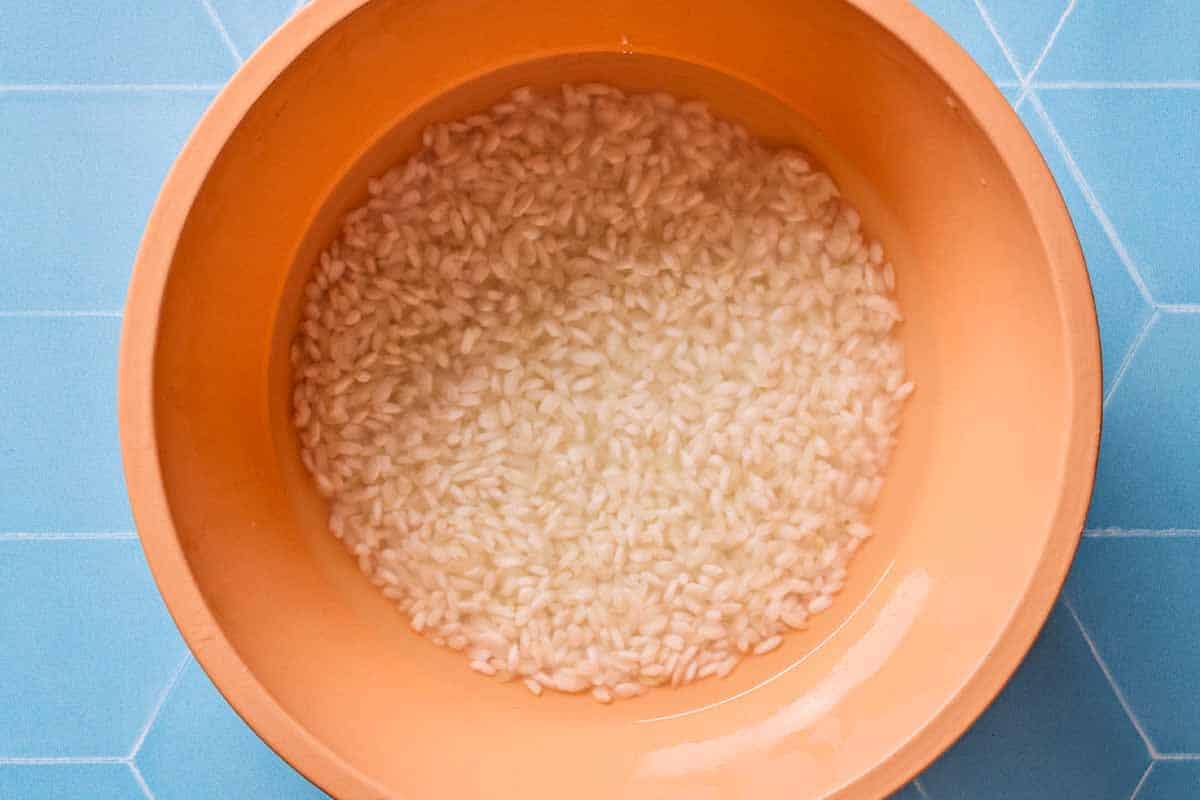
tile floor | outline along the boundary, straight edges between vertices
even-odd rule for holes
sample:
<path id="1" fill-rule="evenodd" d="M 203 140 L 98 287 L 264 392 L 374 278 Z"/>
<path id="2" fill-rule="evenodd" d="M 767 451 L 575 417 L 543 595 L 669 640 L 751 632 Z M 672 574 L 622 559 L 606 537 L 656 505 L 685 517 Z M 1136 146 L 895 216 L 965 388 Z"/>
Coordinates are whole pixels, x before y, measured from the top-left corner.
<path id="1" fill-rule="evenodd" d="M 239 64 L 295 7 L 293 0 L 0 0 L 0 454 L 0 797 L 24 800 L 325 797 L 273 754 L 236 717 L 191 658 L 162 607 L 137 544 L 122 483 L 114 417 L 114 366 L 124 288 L 140 231 L 166 169 L 199 115 Z M 919 4 L 965 46 L 1015 105 L 1060 183 L 1086 251 L 1098 305 L 1104 354 L 1106 422 L 1097 486 L 1084 540 L 1064 595 L 1027 660 L 1002 695 L 960 742 L 896 797 L 910 800 L 1057 798 L 1179 800 L 1200 796 L 1200 526 L 1200 135 L 1200 3 L 1188 0 L 920 0 Z"/>

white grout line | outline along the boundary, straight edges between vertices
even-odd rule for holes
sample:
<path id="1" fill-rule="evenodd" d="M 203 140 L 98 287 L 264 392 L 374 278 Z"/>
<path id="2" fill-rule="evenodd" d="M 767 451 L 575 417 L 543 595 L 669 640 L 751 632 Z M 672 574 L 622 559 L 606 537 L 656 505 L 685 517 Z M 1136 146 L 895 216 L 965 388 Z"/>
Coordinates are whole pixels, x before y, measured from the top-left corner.
<path id="1" fill-rule="evenodd" d="M 219 92 L 225 85 L 221 83 L 203 83 L 136 83 L 82 84 L 60 83 L 0 84 L 0 93 L 102 93 L 141 92 L 154 93 Z M 1049 91 L 1070 90 L 1172 90 L 1194 91 L 1200 90 L 1200 80 L 1148 81 L 1088 81 L 1054 80 L 1044 81 L 1031 79 L 1026 88 Z M 1002 88 L 1022 88 L 1022 80 L 996 80 L 996 85 Z M 294 13 L 307 5 L 308 0 L 300 0 L 295 7 Z"/>
<path id="2" fill-rule="evenodd" d="M 1171 761 L 1176 762 L 1181 761 L 1185 762 L 1200 761 L 1200 753 L 1160 753 L 1155 756 L 1156 760 L 1163 761 Z"/>
<path id="3" fill-rule="evenodd" d="M 123 764 L 127 763 L 127 758 L 116 756 L 78 756 L 76 757 L 0 757 L 0 766 L 39 766 L 72 765 Z"/>
<path id="4" fill-rule="evenodd" d="M 1025 78 L 1025 84 L 1028 85 L 1034 78 L 1042 66 L 1070 15 L 1075 9 L 1077 0 L 1070 0 L 1056 24 L 1042 50 Z"/>
<path id="5" fill-rule="evenodd" d="M 84 765 L 122 765 L 128 768 L 146 800 L 156 800 L 154 795 L 137 765 L 130 756 L 100 756 L 96 757 L 20 757 L 0 758 L 0 767 L 7 766 L 61 766 Z"/>
<path id="6" fill-rule="evenodd" d="M 308 0 L 297 0 L 292 10 L 291 15 L 296 13 L 307 4 Z"/>
<path id="7" fill-rule="evenodd" d="M 1137 784 L 1134 788 L 1130 797 L 1130 800 L 1137 800 L 1138 797 L 1152 770 L 1156 761 L 1151 760 L 1148 764 Z"/>
<path id="8" fill-rule="evenodd" d="M 135 540 L 139 537 L 135 532 L 121 531 L 110 531 L 108 532 L 0 532 L 0 542 L 25 541 L 118 541 Z"/>
<path id="9" fill-rule="evenodd" d="M 1085 529 L 1082 535 L 1088 538 L 1095 538 L 1099 539 L 1106 538 L 1118 539 L 1123 538 L 1200 538 L 1200 529 L 1136 529 L 1100 528 L 1100 529 Z"/>
<path id="10" fill-rule="evenodd" d="M 1147 304 L 1154 306 L 1155 302 L 1141 275 L 1117 233 L 1115 227 L 1101 205 L 1066 144 L 1036 93 L 1029 93 L 1029 98 L 1055 144 L 1059 152 L 1093 214 L 1101 226 L 1130 277 Z"/>
<path id="11" fill-rule="evenodd" d="M 184 671 L 191 661 L 191 654 L 188 650 L 173 672 L 157 698 L 155 703 L 139 732 L 126 758 L 131 760 L 136 758 L 157 718 Z"/>
<path id="12" fill-rule="evenodd" d="M 1071 603 L 1064 598 L 1062 602 L 1074 621 L 1093 657 L 1109 684 L 1115 696 L 1147 750 L 1148 754 L 1153 758 L 1158 758 L 1159 755 L 1142 724 L 1135 714 L 1124 693 L 1118 685 L 1107 664 Z"/>
<path id="13" fill-rule="evenodd" d="M 216 92 L 223 88 L 221 84 L 168 84 L 0 84 L 0 94 L 7 93 L 138 93 L 203 92 Z"/>
<path id="14" fill-rule="evenodd" d="M 1019 81 L 1024 82 L 1025 78 L 1013 54 L 999 32 L 989 11 L 982 0 L 974 0 L 975 5 L 985 25 L 989 30 Z"/>
<path id="15" fill-rule="evenodd" d="M 931 799 L 919 777 L 911 782 L 919 795 L 924 800 L 931 800 Z"/>
<path id="16" fill-rule="evenodd" d="M 1114 376 L 1112 384 L 1103 399 L 1102 410 L 1106 410 L 1129 369 L 1137 353 L 1153 327 L 1162 315 L 1156 307 L 1137 335 L 1124 356 Z"/>
<path id="17" fill-rule="evenodd" d="M 1160 312 L 1173 314 L 1178 313 L 1200 313 L 1200 304 L 1159 304 L 1157 307 Z"/>
<path id="18" fill-rule="evenodd" d="M 1075 8 L 1076 0 L 1069 1 L 1042 49 L 1031 68 L 1022 81 L 1022 90 L 1013 108 L 1019 108 L 1029 91 L 1030 84 L 1041 67 L 1056 40 L 1066 21 Z"/>
<path id="19" fill-rule="evenodd" d="M 1168 81 L 1071 81 L 1035 81 L 1031 83 L 1033 88 L 1045 90 L 1106 90 L 1111 89 L 1134 90 L 1200 90 L 1200 81 L 1190 80 Z"/>
<path id="20" fill-rule="evenodd" d="M 0 318 L 122 318 L 123 312 L 119 310 L 52 310 L 36 309 L 34 310 L 0 310 Z"/>
<path id="21" fill-rule="evenodd" d="M 137 765 L 133 761 L 128 761 L 127 765 L 133 776 L 135 781 L 141 790 L 145 800 L 156 800 L 154 795 Z"/>
<path id="22" fill-rule="evenodd" d="M 230 53 L 233 57 L 239 66 L 244 62 L 243 58 L 215 9 L 209 0 L 197 0 L 205 10 L 217 31 L 220 35 Z"/>

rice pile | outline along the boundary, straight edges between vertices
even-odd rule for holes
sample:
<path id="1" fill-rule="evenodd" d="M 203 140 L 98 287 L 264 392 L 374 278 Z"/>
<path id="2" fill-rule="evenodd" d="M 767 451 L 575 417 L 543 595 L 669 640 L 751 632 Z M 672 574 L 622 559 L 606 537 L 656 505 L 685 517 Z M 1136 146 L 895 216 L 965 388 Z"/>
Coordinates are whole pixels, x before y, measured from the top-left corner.
<path id="1" fill-rule="evenodd" d="M 294 414 L 305 464 L 330 504 L 330 526 L 374 583 L 435 643 L 462 651 L 477 672 L 523 681 L 531 691 L 589 692 L 603 702 L 731 671 L 744 656 L 774 650 L 785 633 L 827 607 L 843 583 L 848 559 L 870 532 L 863 519 L 879 492 L 903 399 L 907 394 L 892 271 L 831 179 L 795 150 L 771 151 L 699 103 L 582 84 L 545 97 L 523 89 L 486 113 L 428 129 L 421 152 L 369 184 L 370 201 L 348 215 L 308 285 L 300 332 L 293 346 Z"/>

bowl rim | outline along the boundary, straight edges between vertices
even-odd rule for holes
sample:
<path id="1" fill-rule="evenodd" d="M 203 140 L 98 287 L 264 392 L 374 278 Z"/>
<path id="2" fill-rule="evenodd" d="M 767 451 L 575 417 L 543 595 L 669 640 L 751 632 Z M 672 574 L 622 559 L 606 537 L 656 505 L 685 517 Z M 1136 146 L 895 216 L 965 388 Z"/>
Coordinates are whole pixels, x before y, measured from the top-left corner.
<path id="1" fill-rule="evenodd" d="M 193 203 L 211 167 L 243 116 L 281 73 L 317 38 L 370 0 L 323 0 L 303 6 L 238 69 L 202 116 L 167 175 L 146 226 L 133 267 L 122 324 L 118 372 L 118 415 L 125 476 L 139 535 L 156 584 L 193 655 L 234 709 L 270 746 L 310 780 L 335 797 L 387 797 L 390 791 L 345 760 L 291 716 L 256 678 L 223 633 L 192 574 L 172 520 L 156 444 L 154 359 L 169 264 Z M 1060 492 L 1042 556 L 1023 595 L 986 658 L 966 677 L 955 695 L 886 759 L 834 794 L 840 798 L 894 792 L 948 748 L 990 704 L 1020 664 L 1046 620 L 1066 578 L 1084 523 L 1098 456 L 1102 401 L 1099 334 L 1091 288 L 1082 251 L 1066 206 L 1047 164 L 1012 108 L 979 66 L 935 23 L 905 0 L 838 0 L 864 14 L 905 45 L 951 88 L 998 152 L 1030 211 L 1052 268 L 1052 278 L 1062 313 L 1060 324 L 1069 360 L 1070 424 L 1060 476 Z"/>

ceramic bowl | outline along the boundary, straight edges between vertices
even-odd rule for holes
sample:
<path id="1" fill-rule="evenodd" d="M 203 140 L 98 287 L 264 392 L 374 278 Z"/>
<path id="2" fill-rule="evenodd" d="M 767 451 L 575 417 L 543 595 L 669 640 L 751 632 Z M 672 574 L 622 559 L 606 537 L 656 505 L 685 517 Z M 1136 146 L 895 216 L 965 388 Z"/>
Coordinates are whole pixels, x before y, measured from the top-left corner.
<path id="1" fill-rule="evenodd" d="M 901 0 L 590 0 L 319 0 L 298 14 L 241 68 L 203 118 L 165 183 L 138 255 L 124 322 L 119 382 L 122 443 L 132 504 L 150 566 L 177 623 L 203 667 L 248 724 L 300 771 L 338 798 L 766 798 L 879 797 L 898 787 L 958 737 L 1000 689 L 1032 642 L 1056 597 L 1077 543 L 1090 493 L 1098 442 L 1101 376 L 1096 322 L 1085 267 L 1068 215 L 1050 174 L 1008 103 L 966 55 L 926 17 Z M 515 87 L 586 80 L 702 98 L 769 141 L 805 146 L 833 175 L 895 263 L 911 375 L 916 384 L 873 523 L 878 533 L 854 559 L 849 583 L 829 610 L 771 654 L 747 660 L 732 675 L 607 706 L 576 696 L 543 695 L 476 676 L 462 657 L 414 635 L 325 528 L 325 507 L 301 466 L 289 420 L 288 345 L 298 321 L 300 288 L 343 213 L 366 199 L 366 180 L 415 149 L 423 125 L 484 109 Z"/>

